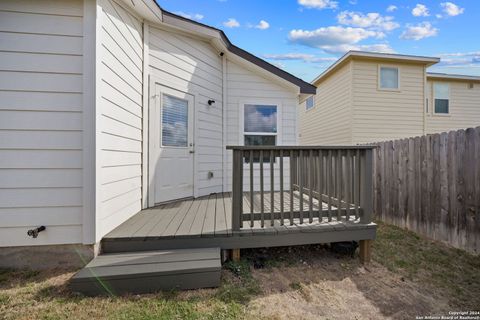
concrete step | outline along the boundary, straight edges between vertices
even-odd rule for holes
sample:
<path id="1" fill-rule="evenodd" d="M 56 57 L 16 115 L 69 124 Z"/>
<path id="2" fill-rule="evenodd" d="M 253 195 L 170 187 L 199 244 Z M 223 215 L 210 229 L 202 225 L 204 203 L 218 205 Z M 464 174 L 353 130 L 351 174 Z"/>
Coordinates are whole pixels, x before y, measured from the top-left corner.
<path id="1" fill-rule="evenodd" d="M 86 295 L 95 295 L 106 294 L 113 295 L 129 293 L 136 294 L 153 292 L 161 290 L 209 288 L 219 286 L 221 269 L 220 248 L 200 248 L 198 249 L 186 249 L 140 252 L 133 252 L 106 254 L 99 255 L 73 276 L 70 282 L 70 287 L 73 291 L 82 293 Z"/>

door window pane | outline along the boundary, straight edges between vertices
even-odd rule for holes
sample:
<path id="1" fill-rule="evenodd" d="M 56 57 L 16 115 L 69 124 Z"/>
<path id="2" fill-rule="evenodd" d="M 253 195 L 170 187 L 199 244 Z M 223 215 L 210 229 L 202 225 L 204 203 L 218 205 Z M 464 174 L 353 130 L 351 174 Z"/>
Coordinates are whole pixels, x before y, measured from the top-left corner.
<path id="1" fill-rule="evenodd" d="M 398 73 L 398 68 L 386 67 L 381 67 L 380 70 L 380 88 L 385 89 L 397 89 L 399 88 Z"/>
<path id="2" fill-rule="evenodd" d="M 244 110 L 244 132 L 254 132 L 277 133 L 277 107 L 272 105 L 256 105 L 246 104 Z"/>
<path id="3" fill-rule="evenodd" d="M 162 104 L 162 146 L 181 147 L 187 147 L 188 139 L 188 101 L 167 95 L 163 95 Z"/>

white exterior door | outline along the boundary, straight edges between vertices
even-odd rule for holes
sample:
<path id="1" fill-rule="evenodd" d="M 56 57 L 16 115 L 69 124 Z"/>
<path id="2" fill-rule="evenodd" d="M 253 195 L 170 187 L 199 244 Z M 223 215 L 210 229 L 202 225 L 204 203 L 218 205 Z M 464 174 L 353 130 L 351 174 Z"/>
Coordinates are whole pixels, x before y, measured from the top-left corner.
<path id="1" fill-rule="evenodd" d="M 151 109 L 150 121 L 151 125 L 150 130 L 150 162 L 150 168 L 154 170 L 153 175 L 153 191 L 149 195 L 154 197 L 153 204 L 182 198 L 193 197 L 194 193 L 194 141 L 193 137 L 194 129 L 194 96 L 187 93 L 166 87 L 154 81 L 155 99 L 154 108 Z"/>

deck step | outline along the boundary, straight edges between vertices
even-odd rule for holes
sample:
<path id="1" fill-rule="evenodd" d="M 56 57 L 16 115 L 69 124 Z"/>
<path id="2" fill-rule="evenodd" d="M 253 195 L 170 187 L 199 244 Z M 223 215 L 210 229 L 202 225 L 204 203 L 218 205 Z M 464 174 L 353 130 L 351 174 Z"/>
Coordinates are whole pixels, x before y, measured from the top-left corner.
<path id="1" fill-rule="evenodd" d="M 114 295 L 128 293 L 136 294 L 152 292 L 161 290 L 206 288 L 219 286 L 221 267 L 220 248 L 201 248 L 197 249 L 186 249 L 140 252 L 132 252 L 109 254 L 103 254 L 95 258 L 70 279 L 70 286 L 73 291 L 82 293 L 86 295 L 112 294 Z"/>

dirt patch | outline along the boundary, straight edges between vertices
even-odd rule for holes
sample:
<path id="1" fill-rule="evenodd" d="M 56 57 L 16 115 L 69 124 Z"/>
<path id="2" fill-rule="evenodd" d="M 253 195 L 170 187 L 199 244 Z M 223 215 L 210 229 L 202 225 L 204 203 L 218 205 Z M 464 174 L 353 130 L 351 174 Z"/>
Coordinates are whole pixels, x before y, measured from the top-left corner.
<path id="1" fill-rule="evenodd" d="M 357 260 L 346 257 L 342 257 L 314 247 L 310 247 L 304 252 L 298 252 L 298 248 L 295 256 L 299 261 L 291 266 L 282 265 L 264 269 L 253 270 L 253 276 L 258 282 L 263 291 L 263 296 L 255 298 L 251 301 L 247 309 L 251 315 L 260 315 L 264 317 L 278 319 L 289 319 L 293 318 L 306 319 L 376 319 L 391 318 L 398 319 L 413 318 L 417 315 L 446 313 L 449 309 L 448 301 L 423 288 L 423 285 L 406 279 L 402 276 L 391 272 L 386 268 L 374 262 L 366 268 L 360 265 Z M 275 255 L 284 261 L 290 258 L 282 256 L 288 253 L 283 249 L 269 249 L 268 255 Z M 256 257 L 249 256 L 250 260 Z"/>

